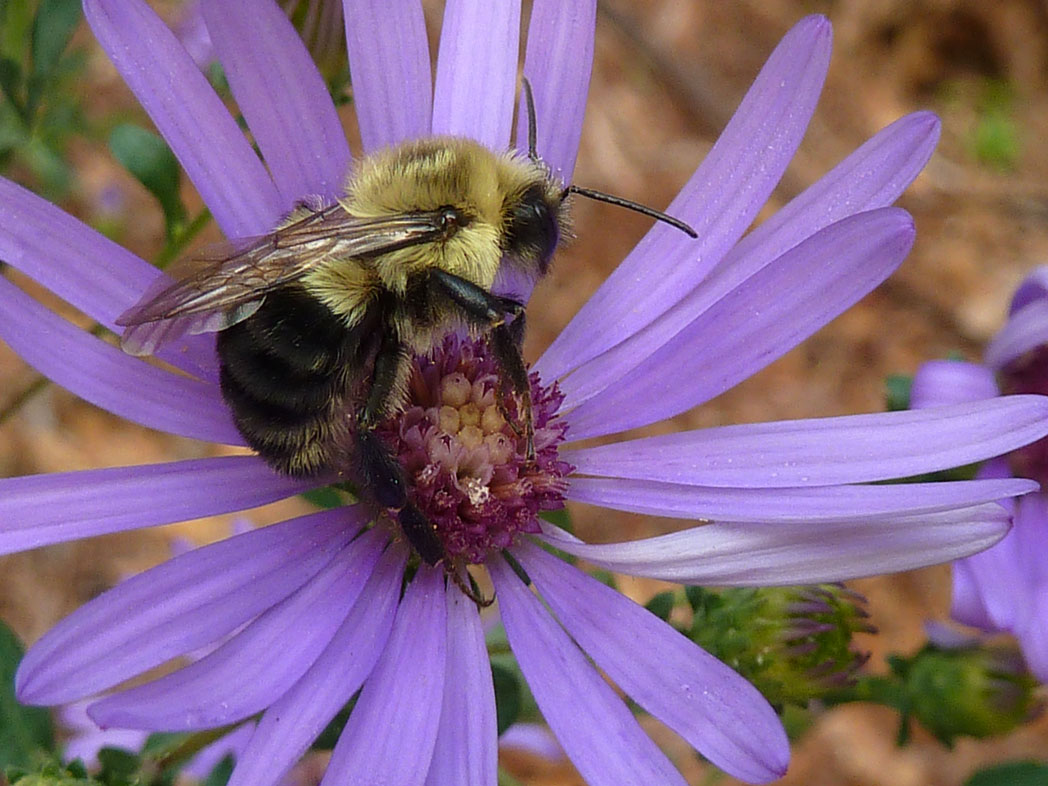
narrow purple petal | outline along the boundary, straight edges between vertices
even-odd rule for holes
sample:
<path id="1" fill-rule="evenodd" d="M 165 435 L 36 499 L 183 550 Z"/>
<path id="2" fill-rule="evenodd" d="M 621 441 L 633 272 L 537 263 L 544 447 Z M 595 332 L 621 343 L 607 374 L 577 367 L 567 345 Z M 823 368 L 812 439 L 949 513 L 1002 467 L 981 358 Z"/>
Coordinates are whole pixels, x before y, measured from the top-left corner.
<path id="1" fill-rule="evenodd" d="M 596 0 L 578 0 L 571 2 L 560 0 L 535 0 L 531 11 L 523 71 L 533 87 L 536 113 L 537 153 L 566 184 L 571 182 L 577 156 L 593 62 Z M 526 152 L 528 145 L 528 130 L 525 104 L 522 99 L 518 111 L 516 146 Z"/>
<path id="2" fill-rule="evenodd" d="M 1025 579 L 1019 567 L 1022 555 L 1018 551 L 1014 531 L 1009 536 L 991 548 L 956 563 L 953 570 L 961 569 L 961 575 L 971 580 L 974 585 L 974 592 L 963 599 L 965 605 L 955 610 L 961 613 L 953 615 L 960 621 L 990 631 L 1012 630 L 1021 614 L 1020 609 L 1028 600 Z M 987 624 L 974 625 L 985 616 Z"/>
<path id="3" fill-rule="evenodd" d="M 266 611 L 213 652 L 179 670 L 154 681 L 106 697 L 89 708 L 89 715 L 102 726 L 149 729 L 155 731 L 186 731 L 213 728 L 237 722 L 262 711 L 285 693 L 315 662 L 340 627 L 365 586 L 389 537 L 382 530 L 372 530 L 344 548 L 326 567 L 294 593 Z"/>
<path id="4" fill-rule="evenodd" d="M 869 482 L 899 478 L 961 466 L 1005 453 L 1048 434 L 1048 398 L 1037 396 L 1008 396 L 977 402 L 923 410 L 726 426 L 671 434 L 582 449 L 562 451 L 562 459 L 577 467 L 576 474 L 654 480 L 658 481 L 733 488 L 777 488 Z"/>
<path id="5" fill-rule="evenodd" d="M 447 628 L 443 569 L 422 566 L 408 587 L 397 612 L 385 650 L 363 688 L 347 724 L 332 754 L 322 786 L 373 786 L 377 779 L 399 786 L 422 786 L 436 743 L 445 683 Z"/>
<path id="6" fill-rule="evenodd" d="M 1043 265 L 1030 272 L 1013 294 L 1009 309 L 1009 315 L 1013 314 L 1020 310 L 1033 301 L 1048 298 L 1048 267 Z"/>
<path id="7" fill-rule="evenodd" d="M 830 25 L 824 17 L 810 16 L 798 23 L 775 49 L 713 149 L 666 212 L 691 224 L 699 234 L 697 241 L 664 224 L 656 224 L 573 319 L 547 351 L 541 371 L 548 378 L 555 378 L 624 340 L 659 316 L 695 287 L 728 252 L 756 216 L 794 154 L 813 111 L 828 67 L 831 39 Z M 598 322 L 603 326 L 598 334 L 591 327 Z"/>
<path id="8" fill-rule="evenodd" d="M 270 231 L 283 213 L 281 199 L 270 177 L 232 117 L 173 33 L 142 0 L 84 0 L 85 16 L 99 42 L 168 143 L 224 233 L 229 237 L 260 235 Z"/>
<path id="9" fill-rule="evenodd" d="M 900 119 L 874 136 L 818 181 L 739 241 L 704 281 L 669 310 L 645 328 L 578 369 L 561 384 L 572 400 L 580 402 L 615 382 L 742 283 L 784 253 L 820 230 L 850 215 L 890 205 L 919 173 L 930 156 L 939 137 L 940 123 L 932 113 L 920 112 Z M 543 372 L 541 359 L 536 368 Z"/>
<path id="10" fill-rule="evenodd" d="M 14 477 L 0 480 L 0 555 L 66 541 L 249 509 L 292 496 L 317 485 L 317 481 L 294 480 L 277 474 L 254 456 L 232 456 L 126 467 Z"/>
<path id="11" fill-rule="evenodd" d="M 483 628 L 476 605 L 450 582 L 446 589 L 447 621 L 447 668 L 440 722 L 435 749 L 425 783 L 429 786 L 452 784 L 459 786 L 487 786 L 497 781 L 497 728 L 495 698 Z"/>
<path id="12" fill-rule="evenodd" d="M 469 137 L 494 150 L 503 150 L 508 147 L 515 99 L 520 27 L 520 1 L 514 0 L 492 3 L 487 0 L 449 0 L 445 8 L 437 66 L 433 104 L 432 133 Z"/>
<path id="13" fill-rule="evenodd" d="M 365 153 L 407 140 L 424 136 L 431 132 L 432 80 L 428 42 L 423 11 L 419 0 L 343 0 L 346 37 L 352 79 L 354 103 Z"/>
<path id="14" fill-rule="evenodd" d="M 910 408 L 918 409 L 964 403 L 996 397 L 1000 394 L 993 371 L 983 365 L 961 361 L 935 360 L 924 363 L 914 375 L 910 393 Z"/>
<path id="15" fill-rule="evenodd" d="M 592 545 L 570 540 L 548 528 L 546 542 L 606 570 L 688 584 L 732 586 L 775 586 L 831 582 L 884 573 L 901 571 L 961 558 L 990 547 L 1006 534 L 1011 520 L 1002 506 L 989 504 L 938 513 L 880 519 L 781 523 L 713 523 L 671 534 L 627 543 Z"/>
<path id="16" fill-rule="evenodd" d="M 986 363 L 992 368 L 999 370 L 1028 352 L 1048 342 L 1048 300 L 1037 299 L 1012 314 L 1002 330 L 991 340 L 984 353 Z"/>
<path id="17" fill-rule="evenodd" d="M 685 781 L 664 754 L 645 733 L 625 704 L 543 606 L 503 560 L 491 560 L 488 566 L 496 588 L 500 612 L 512 650 L 545 719 L 584 780 L 591 786 L 620 786 L 624 784 L 659 784 L 684 786 Z"/>
<path id="18" fill-rule="evenodd" d="M 515 552 L 541 596 L 574 640 L 612 681 L 643 708 L 682 736 L 686 741 L 726 773 L 751 783 L 766 782 L 784 776 L 789 760 L 789 743 L 780 721 L 767 700 L 742 677 L 647 610 L 611 588 L 530 543 Z"/>
<path id="19" fill-rule="evenodd" d="M 6 179 L 0 178 L 0 258 L 50 290 L 87 315 L 118 334 L 122 329 L 115 325 L 115 318 L 135 304 L 159 274 L 156 268 L 88 227 L 57 207 Z M 203 337 L 192 337 L 172 345 L 160 355 L 169 363 L 198 376 L 201 369 L 215 368 L 213 338 L 209 342 Z"/>
<path id="20" fill-rule="evenodd" d="M 326 86 L 308 51 L 284 12 L 273 0 L 205 0 L 200 7 L 217 54 L 224 68 L 234 96 L 280 192 L 283 210 L 287 211 L 307 195 L 319 195 L 333 199 L 342 193 L 350 162 L 348 143 Z"/>
<path id="21" fill-rule="evenodd" d="M 111 329 L 119 330 L 114 323 L 115 318 L 135 304 L 158 274 L 154 267 L 45 200 L 8 180 L 0 178 L 0 259 L 26 274 L 92 318 Z"/>
<path id="22" fill-rule="evenodd" d="M 726 522 L 731 521 L 767 522 L 866 519 L 872 517 L 936 512 L 1028 494 L 1039 487 L 1032 481 L 1017 479 L 886 485 L 844 485 L 824 487 L 780 488 L 719 488 L 630 479 L 573 477 L 568 494 L 570 500 L 647 515 Z"/>
<path id="23" fill-rule="evenodd" d="M 996 632 L 998 629 L 991 617 L 981 594 L 979 582 L 974 574 L 969 558 L 955 562 L 951 567 L 952 579 L 952 591 L 950 615 L 952 619 L 967 625 L 989 632 Z"/>
<path id="24" fill-rule="evenodd" d="M 255 530 L 192 551 L 127 580 L 77 610 L 49 631 L 26 653 L 16 676 L 16 690 L 20 700 L 30 704 L 59 704 L 95 694 L 170 659 L 218 639 L 290 595 L 323 568 L 365 522 L 362 513 L 347 507 L 313 514 Z"/>
<path id="25" fill-rule="evenodd" d="M 508 728 L 499 738 L 499 750 L 518 750 L 553 761 L 562 760 L 565 756 L 563 749 L 556 738 L 545 724 L 537 723 L 517 722 Z"/>
<path id="26" fill-rule="evenodd" d="M 366 588 L 327 648 L 299 681 L 263 714 L 255 734 L 237 762 L 227 786 L 270 786 L 277 784 L 307 750 L 313 741 L 367 679 L 382 652 L 390 632 L 397 607 L 407 551 L 395 546 L 388 549 L 379 562 Z"/>
<path id="27" fill-rule="evenodd" d="M 167 371 L 121 352 L 118 348 L 77 327 L 43 306 L 6 279 L 0 278 L 0 338 L 39 372 L 87 401 L 119 416 L 148 427 L 187 437 L 230 444 L 244 444 L 217 386 Z"/>
<path id="28" fill-rule="evenodd" d="M 620 380 L 570 412 L 571 438 L 580 439 L 621 431 L 671 417 L 721 394 L 784 354 L 862 298 L 896 269 L 911 248 L 916 233 L 910 215 L 898 208 L 883 208 L 843 219 L 818 232 L 742 283 Z M 570 378 L 564 382 L 570 392 Z M 571 407 L 570 395 L 564 406 Z"/>

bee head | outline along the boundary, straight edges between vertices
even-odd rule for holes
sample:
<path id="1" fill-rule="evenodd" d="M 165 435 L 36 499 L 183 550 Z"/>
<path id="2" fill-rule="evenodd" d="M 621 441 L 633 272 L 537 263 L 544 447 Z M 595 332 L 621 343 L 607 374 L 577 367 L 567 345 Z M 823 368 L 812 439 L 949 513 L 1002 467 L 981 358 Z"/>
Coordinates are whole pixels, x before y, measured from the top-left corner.
<path id="1" fill-rule="evenodd" d="M 505 228 L 502 253 L 525 262 L 535 264 L 540 275 L 546 274 L 552 256 L 560 240 L 562 221 L 562 201 L 557 190 L 549 188 L 545 183 L 533 183 L 519 197 L 506 200 L 504 204 Z"/>

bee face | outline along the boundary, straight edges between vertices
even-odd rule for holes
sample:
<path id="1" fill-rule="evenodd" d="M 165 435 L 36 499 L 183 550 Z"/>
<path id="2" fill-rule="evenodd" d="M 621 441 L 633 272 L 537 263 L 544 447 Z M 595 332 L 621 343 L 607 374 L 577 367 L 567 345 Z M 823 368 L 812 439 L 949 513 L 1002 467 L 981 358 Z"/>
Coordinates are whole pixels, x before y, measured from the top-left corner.
<path id="1" fill-rule="evenodd" d="M 562 227 L 565 223 L 563 203 L 559 191 L 548 181 L 534 182 L 518 197 L 505 203 L 504 253 L 514 259 L 535 261 L 539 275 L 543 275 L 547 272 L 551 258 L 560 240 Z"/>

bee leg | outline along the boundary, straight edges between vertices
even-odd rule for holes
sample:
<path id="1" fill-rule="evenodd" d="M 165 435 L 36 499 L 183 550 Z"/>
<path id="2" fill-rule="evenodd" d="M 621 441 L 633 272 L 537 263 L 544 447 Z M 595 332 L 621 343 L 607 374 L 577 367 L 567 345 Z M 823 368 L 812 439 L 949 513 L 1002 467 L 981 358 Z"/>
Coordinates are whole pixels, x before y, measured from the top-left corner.
<path id="1" fill-rule="evenodd" d="M 511 299 L 498 296 L 458 276 L 439 269 L 434 269 L 429 273 L 432 284 L 456 304 L 471 322 L 487 329 L 487 342 L 512 392 L 520 398 L 526 439 L 526 454 L 529 461 L 535 458 L 534 435 L 530 390 L 530 382 L 521 351 L 525 321 L 523 304 Z M 514 431 L 518 431 L 500 403 L 500 410 Z M 513 323 L 507 324 L 507 316 L 513 316 Z"/>
<path id="2" fill-rule="evenodd" d="M 375 359 L 371 385 L 364 405 L 357 417 L 356 441 L 357 461 L 361 477 L 361 484 L 380 506 L 394 511 L 407 540 L 423 560 L 430 565 L 435 565 L 445 557 L 443 546 L 431 522 L 408 498 L 408 481 L 400 464 L 374 430 L 387 414 L 408 357 L 402 344 L 394 339 L 382 342 Z"/>

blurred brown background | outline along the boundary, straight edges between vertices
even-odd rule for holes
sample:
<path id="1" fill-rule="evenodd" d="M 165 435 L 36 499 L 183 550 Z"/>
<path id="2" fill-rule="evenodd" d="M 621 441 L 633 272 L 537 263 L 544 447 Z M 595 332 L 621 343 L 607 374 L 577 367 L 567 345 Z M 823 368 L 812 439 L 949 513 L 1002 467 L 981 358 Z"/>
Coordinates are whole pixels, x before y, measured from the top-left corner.
<path id="1" fill-rule="evenodd" d="M 822 100 L 803 144 L 764 216 L 809 184 L 877 130 L 903 114 L 923 107 L 943 118 L 943 138 L 928 168 L 899 203 L 915 215 L 919 236 L 913 253 L 890 282 L 771 367 L 713 402 L 658 428 L 672 430 L 738 422 L 848 414 L 882 409 L 884 375 L 912 372 L 923 360 L 957 352 L 972 360 L 1001 323 L 1012 288 L 1030 268 L 1048 259 L 1048 157 L 1041 146 L 1048 130 L 1048 5 L 1042 1 L 914 0 L 792 2 L 788 0 L 601 0 L 594 73 L 576 181 L 662 208 L 697 166 L 778 39 L 805 13 L 825 13 L 834 24 L 834 53 Z M 1048 721 L 1037 722 L 1005 738 L 986 742 L 962 741 L 951 753 L 919 729 L 907 749 L 894 747 L 897 716 L 884 708 L 853 706 L 827 713 L 797 746 L 785 785 L 953 786 L 986 762 L 1040 755 L 1048 741 Z M 225 533 L 228 521 L 209 520 L 60 546 L 0 559 L 0 615 L 30 642 L 68 612 L 130 572 L 160 561 L 176 533 L 204 543 Z M 215 455 L 218 448 L 153 433 L 100 411 L 60 389 L 48 388 L 0 426 L 0 473 L 16 475 Z M 576 208 L 577 242 L 561 254 L 553 273 L 537 292 L 529 314 L 528 354 L 535 358 L 649 226 L 645 219 L 583 200 Z M 81 180 L 68 209 L 87 220 L 115 220 L 121 242 L 149 259 L 162 244 L 162 215 L 146 192 L 114 163 L 104 146 L 77 141 L 71 152 Z M 882 669 L 884 652 L 911 652 L 923 643 L 922 620 L 947 614 L 948 570 L 938 568 L 852 583 L 868 596 L 879 634 L 862 642 L 873 651 L 871 669 Z M 83 83 L 90 115 L 142 116 L 105 56 L 92 45 Z M 666 530 L 674 523 L 574 509 L 580 535 L 597 540 L 629 538 Z M 581 784 L 571 768 L 512 755 L 505 763 L 523 784 Z M 0 346 L 0 409 L 36 377 L 10 351 Z M 657 732 L 691 784 L 735 782 L 717 777 L 673 736 Z M 662 588 L 655 582 L 624 580 L 619 586 L 640 600 Z M 257 524 L 277 520 L 299 503 L 287 503 L 251 514 Z M 171 19 L 178 13 L 178 2 L 156 4 Z M 436 29 L 441 13 L 436 2 L 429 17 Z"/>

